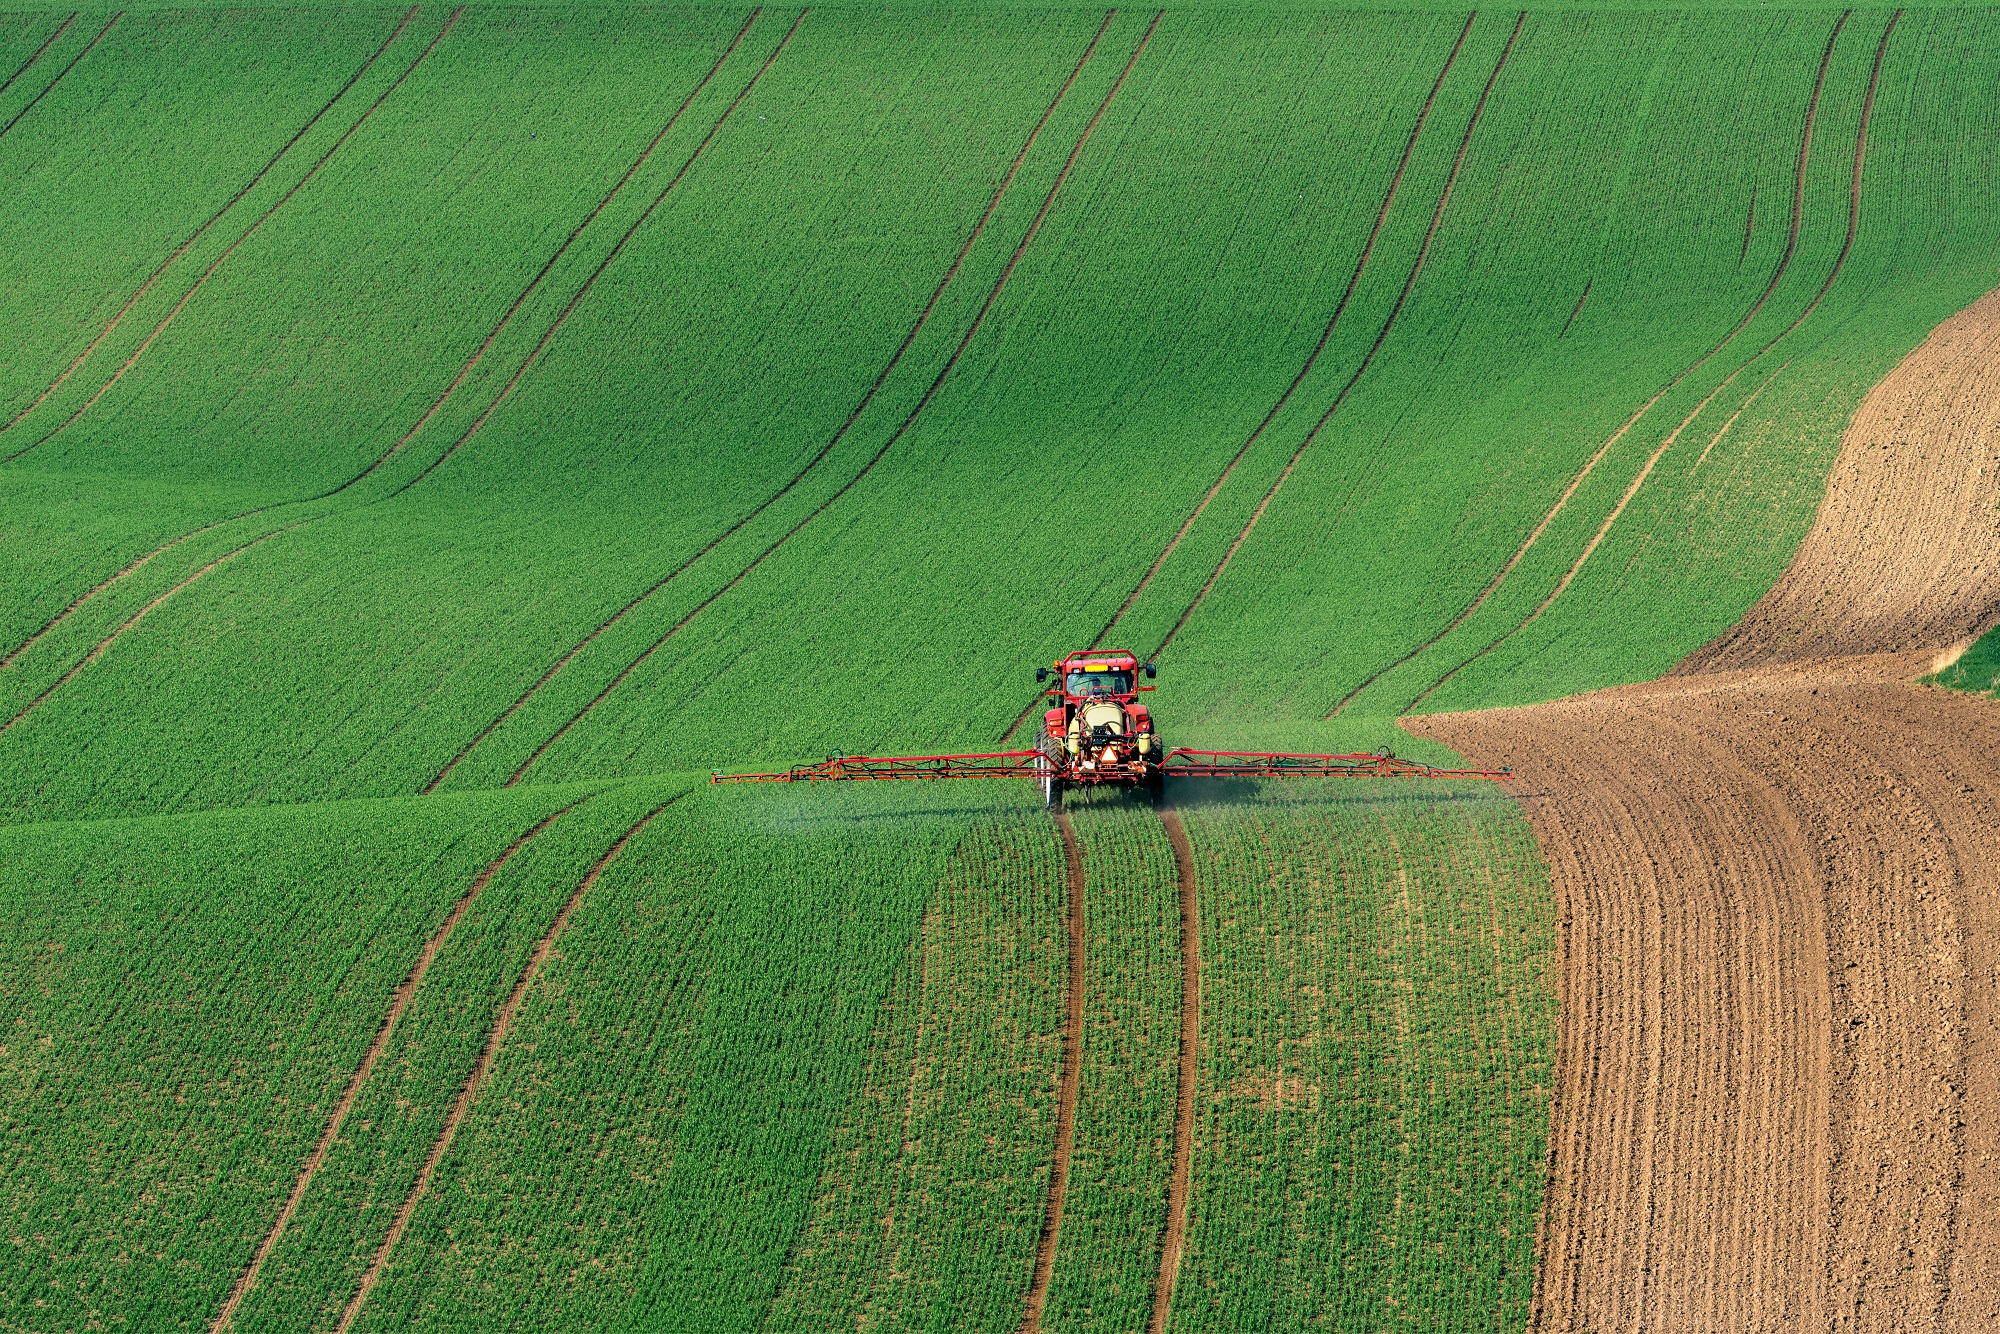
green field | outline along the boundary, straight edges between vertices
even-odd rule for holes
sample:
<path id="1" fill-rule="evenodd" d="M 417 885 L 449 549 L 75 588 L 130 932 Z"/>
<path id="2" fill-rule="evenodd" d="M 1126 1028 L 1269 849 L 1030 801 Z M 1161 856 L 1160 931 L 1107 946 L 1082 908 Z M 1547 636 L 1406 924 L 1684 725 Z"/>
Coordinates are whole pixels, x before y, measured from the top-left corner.
<path id="1" fill-rule="evenodd" d="M 1158 660 L 1157 717 L 1174 745 L 1447 754 L 1394 726 L 1405 714 L 1527 702 L 1655 676 L 1732 623 L 1774 580 L 1810 523 L 1845 421 L 1868 387 L 1938 322 L 1993 286 L 2000 12 L 1776 7 L 1487 11 L 1235 4 L 1155 10 L 841 3 L 821 8 L 157 8 L 0 14 L 0 1007 L 6 1014 L 0 1328 L 1015 1328 L 1036 1301 L 1042 1328 L 1521 1328 L 1531 1305 L 1554 1045 L 1555 905 L 1518 808 L 1481 786 L 1186 783 L 1194 917 L 1161 819 L 1121 797 L 1071 803 L 1079 871 L 1026 783 L 819 789 L 708 787 L 709 770 L 1024 743 L 1033 664 L 1096 643 Z M 1192 1124 L 1180 1122 L 1184 929 L 1199 941 Z M 1071 1001 L 1080 997 L 1079 1083 L 1066 1159 L 1056 1150 Z M 1190 1165 L 1177 1272 L 1161 1264 L 1176 1154 Z M 1070 981 L 1077 894 L 1089 945 Z"/>

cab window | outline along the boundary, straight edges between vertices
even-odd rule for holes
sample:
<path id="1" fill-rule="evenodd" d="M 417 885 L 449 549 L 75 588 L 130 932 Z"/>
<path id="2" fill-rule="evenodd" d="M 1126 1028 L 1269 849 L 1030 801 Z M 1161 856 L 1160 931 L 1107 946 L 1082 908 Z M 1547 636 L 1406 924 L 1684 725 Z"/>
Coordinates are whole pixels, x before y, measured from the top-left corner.
<path id="1" fill-rule="evenodd" d="M 1067 675 L 1066 689 L 1072 696 L 1110 695 L 1131 693 L 1132 688 L 1132 673 L 1125 670 L 1095 671 L 1072 670 Z"/>

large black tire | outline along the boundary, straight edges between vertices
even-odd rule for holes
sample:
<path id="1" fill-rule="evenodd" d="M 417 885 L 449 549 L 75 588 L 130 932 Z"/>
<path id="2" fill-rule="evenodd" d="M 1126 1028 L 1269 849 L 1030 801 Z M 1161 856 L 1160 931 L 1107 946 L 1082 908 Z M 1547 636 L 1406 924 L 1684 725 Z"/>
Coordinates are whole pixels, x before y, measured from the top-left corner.
<path id="1" fill-rule="evenodd" d="M 1045 802 L 1045 808 L 1052 811 L 1059 808 L 1063 786 L 1062 774 L 1064 765 L 1061 741 L 1049 735 L 1044 728 L 1038 735 L 1036 748 L 1038 752 L 1037 771 Z"/>
<path id="2" fill-rule="evenodd" d="M 1164 770 L 1155 764 L 1148 769 L 1145 785 L 1145 790 L 1150 801 L 1156 806 L 1164 806 L 1166 799 L 1166 776 Z"/>

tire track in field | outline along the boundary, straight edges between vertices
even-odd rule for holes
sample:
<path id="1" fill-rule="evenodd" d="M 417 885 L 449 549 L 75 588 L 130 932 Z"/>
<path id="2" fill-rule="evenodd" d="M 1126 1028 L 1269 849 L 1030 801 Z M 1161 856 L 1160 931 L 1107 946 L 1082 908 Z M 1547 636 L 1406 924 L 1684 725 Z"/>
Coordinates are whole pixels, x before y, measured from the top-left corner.
<path id="1" fill-rule="evenodd" d="M 469 1073 L 431 1151 L 350 1301 L 343 1310 L 335 1330 L 343 1334 L 351 1327 L 429 1187 L 436 1170 L 491 1071 L 507 1033 L 530 987 L 577 906 L 603 873 L 650 822 L 688 794 L 683 792 L 659 804 L 621 834 L 577 884 L 536 946 L 517 981 L 497 1013 L 473 1070 Z"/>
<path id="2" fill-rule="evenodd" d="M 1389 336 L 1423 270 L 1431 246 L 1443 220 L 1459 174 L 1482 115 L 1528 16 L 1521 11 L 1469 120 L 1429 226 L 1407 278 L 1376 339 L 1330 405 L 1310 429 L 1206 581 L 1148 657 L 1149 662 L 1164 652 L 1209 594 L 1308 449 L 1366 373 Z"/>
<path id="3" fill-rule="evenodd" d="M 1066 991 L 1066 1021 L 1055 1139 L 1044 1219 L 1023 1315 L 1017 1334 L 1038 1334 L 1053 1271 L 1074 1143 L 1075 1118 L 1079 1095 L 1085 1005 L 1087 948 L 1087 876 L 1070 816 L 1059 809 L 1053 813 L 1063 846 L 1068 882 L 1068 975 Z"/>
<path id="4" fill-rule="evenodd" d="M 0 726 L 0 735 L 10 730 L 110 649 L 119 639 L 159 606 L 206 575 L 255 547 L 300 525 L 296 524 L 257 536 L 219 556 L 148 602 L 97 644 L 65 673 Z"/>
<path id="5" fill-rule="evenodd" d="M 288 191 L 267 209 L 208 266 L 128 358 L 81 407 L 39 439 L 0 459 L 0 464 L 12 463 L 44 444 L 78 420 L 130 371 L 220 267 L 294 196 L 298 194 L 370 119 L 450 32 L 464 12 L 465 5 L 458 6 L 434 38 L 363 113 Z"/>
<path id="6" fill-rule="evenodd" d="M 1833 287 L 1856 240 L 1861 202 L 1862 174 L 1870 120 L 1888 42 L 1903 11 L 1894 11 L 1878 42 L 1858 128 L 1850 186 L 1850 212 L 1845 240 L 1821 288 L 1794 321 L 1737 367 L 1718 386 L 1696 404 L 1654 450 L 1590 540 L 1553 588 L 1520 623 L 1446 672 L 1411 701 L 1403 711 L 1409 713 L 1465 669 L 1502 646 L 1539 618 L 1571 584 L 1655 469 L 1656 464 L 1707 406 L 1742 374 L 1807 321 Z M 1746 408 L 1790 364 L 1789 359 L 1762 381 L 1743 404 Z"/>
<path id="7" fill-rule="evenodd" d="M 870 459 L 834 493 L 755 557 L 737 574 L 679 619 L 538 747 L 503 785 L 515 786 L 543 754 L 592 711 L 646 661 L 710 606 L 735 588 L 794 537 L 836 503 L 873 470 L 913 426 L 949 376 L 979 332 L 1017 266 L 1032 243 L 1095 130 L 1147 48 L 1165 13 L 1160 9 L 1153 18 L 1129 60 L 1080 135 L 1030 225 L 989 292 L 963 337 L 915 406 Z"/>
<path id="8" fill-rule="evenodd" d="M 520 310 L 578 238 L 616 197 L 647 161 L 695 100 L 710 84 L 763 13 L 762 5 L 753 9 L 743 25 L 701 79 L 676 108 L 653 138 L 590 212 L 568 235 L 547 260 L 531 281 L 519 294 L 457 374 L 420 417 L 390 448 L 354 477 L 316 499 L 326 499 L 356 485 L 382 467 L 431 421 L 484 357 Z M 714 134 L 714 128 L 697 148 L 694 155 L 698 157 Z M 585 284 L 586 290 L 604 266 L 600 267 Z M 805 17 L 803 10 L 793 28 Z M 692 156 L 680 174 L 692 163 Z"/>
<path id="9" fill-rule="evenodd" d="M 416 16 L 419 7 L 413 3 L 380 46 L 368 56 L 340 88 L 299 129 L 229 200 L 174 249 L 153 271 L 82 352 L 75 357 L 66 369 L 34 399 L 0 427 L 0 435 L 12 428 L 61 388 L 121 323 L 139 301 L 153 288 L 166 271 L 255 187 L 298 142 L 353 88 Z"/>
<path id="10" fill-rule="evenodd" d="M 35 65 L 46 51 L 68 31 L 79 15 L 80 11 L 72 11 L 34 53 L 3 82 L 0 82 L 0 95 L 4 95 L 22 75 Z"/>
<path id="11" fill-rule="evenodd" d="M 1375 219 L 1347 283 L 1326 326 L 1295 376 L 1218 476 L 1214 482 L 1090 647 L 1097 648 L 1139 597 L 1248 452 L 1290 400 L 1316 364 L 1337 327 L 1367 267 L 1436 98 L 1457 59 L 1477 17 L 1476 11 L 1469 15 L 1419 111 Z"/>
<path id="12" fill-rule="evenodd" d="M 376 1034 L 295 1181 L 293 1189 L 218 1314 L 210 1324 L 210 1334 L 219 1334 L 228 1327 L 241 1303 L 254 1288 L 262 1266 L 284 1232 L 338 1134 L 434 958 L 468 909 L 490 881 L 521 849 L 567 813 L 591 798 L 586 797 L 554 811 L 521 835 L 476 877 L 426 944 L 402 983 L 397 987 Z"/>
<path id="13" fill-rule="evenodd" d="M 1660 399 L 1728 346 L 1763 309 L 1782 279 L 1795 252 L 1801 225 L 1804 189 L 1810 146 L 1823 86 L 1837 39 L 1853 10 L 1846 10 L 1839 16 L 1826 44 L 1807 110 L 1795 171 L 1795 185 L 1787 241 L 1767 286 L 1738 323 L 1714 345 L 1660 388 L 1605 440 L 1580 469 L 1512 555 L 1466 607 L 1434 635 L 1363 679 L 1331 708 L 1322 720 L 1330 720 L 1375 682 L 1443 640 L 1476 613 L 1520 563 L 1605 456 Z"/>
<path id="14" fill-rule="evenodd" d="M 983 233 L 1040 134 L 1091 57 L 1116 14 L 1115 8 L 1106 13 L 1106 18 L 1024 142 L 986 207 L 906 336 L 847 418 L 813 457 L 778 490 L 752 508 L 694 554 L 635 596 L 568 650 L 525 691 L 456 754 L 420 791 L 427 796 L 478 746 L 530 700 L 590 644 L 793 489 L 822 462 L 868 408 L 926 324 L 946 290 L 959 273 L 973 245 Z"/>
<path id="15" fill-rule="evenodd" d="M 125 12 L 121 10 L 113 14 L 102 29 L 77 53 L 61 71 L 16 113 L 4 126 L 0 126 L 0 137 L 4 137 L 17 124 L 83 60 L 122 17 Z M 17 78 L 29 67 L 25 65 L 12 77 Z M 37 51 L 37 58 L 42 53 Z M 31 58 L 30 65 L 34 63 Z"/>
<path id="16" fill-rule="evenodd" d="M 618 244 L 606 257 L 593 272 L 582 288 L 576 293 L 555 322 L 542 338 L 527 361 L 517 370 L 500 392 L 463 436 L 449 449 L 422 472 L 391 495 L 399 494 L 424 476 L 460 445 L 470 438 L 490 416 L 499 403 L 523 377 L 531 364 L 547 346 L 568 316 L 573 311 L 594 282 L 609 266 L 626 243 L 650 215 L 667 193 L 671 191 L 693 164 L 694 160 L 713 138 L 729 115 L 742 101 L 761 78 L 764 72 L 768 70 L 785 48 L 810 10 L 803 10 L 799 15 L 785 37 L 760 69 L 758 73 L 737 97 L 698 147 L 694 155 L 682 166 L 680 170 L 648 208 L 624 235 Z M 66 673 L 56 682 L 38 696 L 25 708 L 4 725 L 0 725 L 0 733 L 4 733 L 29 712 L 37 707 L 58 689 L 72 679 L 106 650 L 119 637 L 149 611 L 159 604 L 209 573 L 242 552 L 269 538 L 316 521 L 327 516 L 323 514 L 308 517 L 281 528 L 273 530 L 236 548 L 222 557 L 204 566 L 157 598 L 150 602 L 138 613 L 122 625 L 109 637 L 96 646 L 85 658 L 80 661 Z M 26 643 L 8 655 L 6 659 L 0 661 L 0 669 L 10 665 L 16 658 L 36 641 L 45 635 L 98 590 L 94 589 L 47 625 Z M 464 11 L 464 6 L 462 5 L 454 11 L 451 19 L 433 40 L 431 44 L 397 80 L 397 84 L 401 83 L 403 77 L 407 77 L 408 73 L 415 69 L 416 65 L 439 43 Z M 142 558 L 99 586 L 101 590 L 144 565 L 160 552 L 156 551 Z M 201 532 L 208 531 L 232 520 L 223 520 L 188 535 L 160 549 L 163 551 Z M 394 91 L 396 85 L 392 85 L 370 109 L 368 114 L 372 115 L 374 109 Z M 339 148 L 341 144 L 337 143 L 320 162 L 320 166 Z M 324 499 L 342 490 L 343 486 L 314 499 Z M 357 122 L 347 133 L 351 135 L 359 126 L 361 122 Z M 277 207 L 281 206 L 284 201 L 280 200 L 278 205 L 274 205 L 271 212 L 275 212 Z M 259 511 L 250 511 L 236 517 L 247 517 L 247 515 Z M 293 192 L 305 183 L 302 179 L 299 185 L 294 187 Z M 268 509 L 277 508 L 277 505 L 262 507 Z M 181 304 L 185 304 L 188 298 L 184 297 Z M 209 273 L 213 272 L 215 266 L 211 266 Z M 265 213 L 265 218 L 269 217 L 271 213 Z M 134 353 L 134 361 L 138 354 Z M 250 234 L 246 231 L 245 238 Z M 257 225 L 261 225 L 262 218 Z M 239 245 L 243 238 L 239 238 Z M 227 251 L 223 257 L 227 258 Z M 221 259 L 215 263 L 220 264 Z M 189 296 L 193 295 L 191 290 Z M 368 117 L 364 116 L 363 121 Z M 144 351 L 143 346 L 140 351 Z"/>
<path id="17" fill-rule="evenodd" d="M 1169 806 L 1158 812 L 1172 847 L 1177 870 L 1181 933 L 1182 988 L 1173 1155 L 1159 1265 L 1148 1324 L 1148 1334 L 1165 1334 L 1171 1313 L 1174 1289 L 1185 1238 L 1188 1199 L 1191 1187 L 1192 1153 L 1199 1065 L 1201 988 L 1198 884 L 1191 845 L 1177 811 Z"/>
<path id="18" fill-rule="evenodd" d="M 1294 378 L 1221 472 L 1124 601 L 1089 645 L 1091 651 L 1101 647 L 1128 611 L 1134 605 L 1251 448 L 1291 398 L 1313 368 L 1335 330 L 1367 266 L 1434 102 L 1477 18 L 1477 11 L 1470 13 L 1418 113 L 1373 224 L 1347 284 L 1322 333 Z M 1041 697 L 1033 697 L 998 739 L 1002 744 L 1011 739 L 1032 713 Z"/>
<path id="19" fill-rule="evenodd" d="M 527 287 L 521 292 L 450 383 L 418 420 L 386 451 L 361 472 L 323 493 L 295 501 L 278 501 L 244 510 L 190 531 L 146 553 L 81 594 L 0 660 L 2 671 L 89 602 L 180 544 L 227 524 L 286 506 L 315 503 L 333 498 L 365 479 L 401 450 L 444 405 L 481 360 L 566 251 L 624 187 L 741 42 L 762 11 L 761 5 L 753 11 L 728 47 L 621 178 L 550 257 Z"/>
<path id="20" fill-rule="evenodd" d="M 697 145 L 685 162 L 608 252 L 559 313 L 525 359 L 465 432 L 424 468 L 389 494 L 389 499 L 398 496 L 422 482 L 477 434 L 538 361 L 599 279 L 610 268 L 633 237 L 700 160 L 728 120 L 784 52 L 811 10 L 802 8 L 782 40 Z"/>

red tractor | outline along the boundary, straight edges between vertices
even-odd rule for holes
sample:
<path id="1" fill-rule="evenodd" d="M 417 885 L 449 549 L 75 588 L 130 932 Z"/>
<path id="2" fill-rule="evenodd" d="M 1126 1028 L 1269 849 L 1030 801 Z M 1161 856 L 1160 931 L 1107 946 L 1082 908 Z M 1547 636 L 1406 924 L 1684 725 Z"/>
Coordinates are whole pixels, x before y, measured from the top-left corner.
<path id="1" fill-rule="evenodd" d="M 1036 669 L 1036 679 L 1046 687 L 1052 671 L 1057 683 L 1043 692 L 1056 703 L 1046 711 L 1035 749 L 891 757 L 830 755 L 824 760 L 778 772 L 711 774 L 713 783 L 843 781 L 1031 777 L 1039 783 L 1046 803 L 1053 809 L 1066 787 L 1111 784 L 1143 787 L 1156 801 L 1162 797 L 1167 778 L 1302 778 L 1325 777 L 1507 779 L 1512 770 L 1445 769 L 1397 758 L 1387 751 L 1339 755 L 1166 749 L 1155 730 L 1149 709 L 1136 696 L 1155 687 L 1137 683 L 1141 673 L 1152 680 L 1157 669 L 1125 650 L 1085 650 Z"/>
<path id="2" fill-rule="evenodd" d="M 1035 672 L 1038 683 L 1046 684 L 1052 672 L 1057 683 L 1045 692 L 1055 704 L 1044 713 L 1045 727 L 1037 739 L 1037 777 L 1048 805 L 1055 806 L 1064 787 L 1112 783 L 1144 786 L 1156 801 L 1164 794 L 1166 751 L 1159 738 L 1146 705 L 1137 700 L 1138 693 L 1155 689 L 1137 682 L 1141 671 L 1151 680 L 1157 669 L 1124 649 L 1076 652 Z"/>

